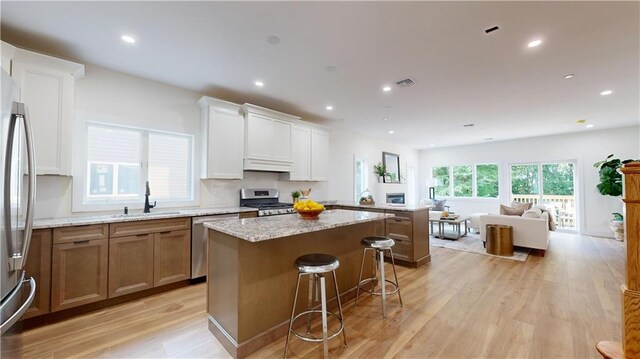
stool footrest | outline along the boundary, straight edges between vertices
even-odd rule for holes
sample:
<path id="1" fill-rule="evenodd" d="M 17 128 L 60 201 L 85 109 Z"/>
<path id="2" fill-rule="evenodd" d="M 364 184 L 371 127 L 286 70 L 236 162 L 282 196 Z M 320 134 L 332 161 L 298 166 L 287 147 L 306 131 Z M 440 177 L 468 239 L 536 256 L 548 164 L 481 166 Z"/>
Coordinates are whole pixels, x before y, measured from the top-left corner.
<path id="1" fill-rule="evenodd" d="M 323 342 L 323 337 L 308 336 L 297 332 L 296 329 L 292 328 L 291 331 L 295 336 L 302 340 L 312 342 Z M 338 319 L 340 323 L 340 326 L 337 331 L 328 336 L 327 339 L 331 339 L 337 336 L 343 332 L 344 326 L 343 322 L 339 316 L 331 311 L 327 311 L 327 315 L 330 315 Z M 302 312 L 295 316 L 292 320 L 293 323 L 300 317 L 307 314 L 316 313 L 322 313 L 322 310 L 309 310 Z"/>
<path id="2" fill-rule="evenodd" d="M 377 292 L 370 289 L 363 288 L 363 285 L 369 282 L 374 281 L 379 281 L 379 279 L 374 277 L 375 278 L 368 278 L 361 281 L 360 281 L 358 285 L 362 291 L 369 293 L 373 295 L 382 295 L 382 292 Z M 387 295 L 394 294 L 398 292 L 399 288 L 398 284 L 390 280 L 385 280 L 385 282 L 393 285 L 395 289 L 394 289 L 390 291 L 385 291 L 386 296 Z"/>

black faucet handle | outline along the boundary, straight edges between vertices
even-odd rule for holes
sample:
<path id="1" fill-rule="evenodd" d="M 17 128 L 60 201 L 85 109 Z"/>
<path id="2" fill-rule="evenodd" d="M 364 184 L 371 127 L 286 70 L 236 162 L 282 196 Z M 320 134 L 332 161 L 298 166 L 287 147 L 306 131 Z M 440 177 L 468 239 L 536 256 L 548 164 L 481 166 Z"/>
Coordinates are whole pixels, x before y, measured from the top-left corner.
<path id="1" fill-rule="evenodd" d="M 157 204 L 156 205 L 156 200 L 155 202 L 154 200 L 153 205 L 149 205 L 150 208 L 155 208 Z"/>

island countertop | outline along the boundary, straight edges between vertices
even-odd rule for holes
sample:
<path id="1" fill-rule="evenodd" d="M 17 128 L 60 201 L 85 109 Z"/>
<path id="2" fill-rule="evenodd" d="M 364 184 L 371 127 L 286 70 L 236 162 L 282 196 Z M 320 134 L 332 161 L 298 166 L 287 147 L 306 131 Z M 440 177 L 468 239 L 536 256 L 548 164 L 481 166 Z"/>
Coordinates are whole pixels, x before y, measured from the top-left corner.
<path id="1" fill-rule="evenodd" d="M 318 231 L 361 223 L 374 221 L 394 216 L 392 214 L 388 214 L 358 211 L 340 210 L 329 210 L 321 213 L 318 219 L 310 220 L 301 219 L 299 215 L 295 214 L 273 216 L 241 219 L 234 219 L 204 223 L 205 227 L 251 242 L 257 242 Z"/>
<path id="2" fill-rule="evenodd" d="M 385 203 L 378 203 L 371 205 L 364 205 L 357 202 L 342 201 L 338 201 L 332 204 L 334 205 L 348 207 L 353 207 L 365 209 L 372 209 L 370 208 L 395 211 L 412 212 L 427 210 L 434 208 L 434 206 L 430 205 L 397 205 Z"/>

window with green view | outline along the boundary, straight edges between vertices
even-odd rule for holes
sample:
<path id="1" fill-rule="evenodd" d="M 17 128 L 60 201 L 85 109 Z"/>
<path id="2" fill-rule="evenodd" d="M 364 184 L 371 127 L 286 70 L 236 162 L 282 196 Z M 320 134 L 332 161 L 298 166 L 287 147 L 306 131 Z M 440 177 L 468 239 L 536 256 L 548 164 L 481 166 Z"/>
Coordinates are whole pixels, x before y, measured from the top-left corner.
<path id="1" fill-rule="evenodd" d="M 450 188 L 449 167 L 433 167 L 432 170 L 432 177 L 435 182 L 434 186 L 435 188 L 435 196 L 450 196 Z"/>
<path id="2" fill-rule="evenodd" d="M 483 164 L 481 165 L 476 165 L 476 185 L 477 191 L 476 196 L 479 197 L 498 198 L 499 184 L 498 164 Z"/>
<path id="3" fill-rule="evenodd" d="M 471 197 L 473 193 L 473 181 L 472 166 L 453 166 L 453 192 L 455 197 Z"/>

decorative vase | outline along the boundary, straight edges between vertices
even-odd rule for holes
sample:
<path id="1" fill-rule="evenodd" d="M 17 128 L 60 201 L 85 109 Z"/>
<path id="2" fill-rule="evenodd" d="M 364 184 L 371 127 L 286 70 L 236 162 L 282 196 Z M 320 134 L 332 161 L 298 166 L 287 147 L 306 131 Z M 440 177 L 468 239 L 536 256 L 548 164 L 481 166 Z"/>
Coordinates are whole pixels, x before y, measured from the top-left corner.
<path id="1" fill-rule="evenodd" d="M 293 202 L 294 204 L 299 202 L 299 197 L 291 197 L 293 198 Z"/>
<path id="2" fill-rule="evenodd" d="M 384 177 L 382 176 L 378 176 L 378 183 L 383 183 L 384 181 Z"/>
<path id="3" fill-rule="evenodd" d="M 624 241 L 624 221 L 615 220 L 611 220 L 609 223 L 610 225 L 610 229 L 613 231 L 615 239 L 619 241 Z"/>

